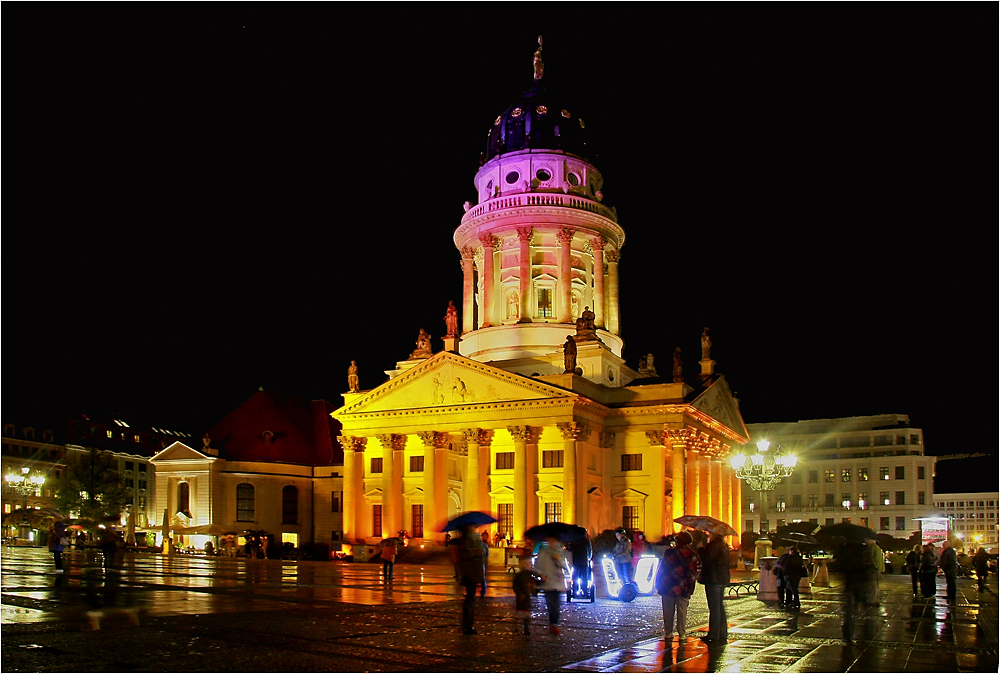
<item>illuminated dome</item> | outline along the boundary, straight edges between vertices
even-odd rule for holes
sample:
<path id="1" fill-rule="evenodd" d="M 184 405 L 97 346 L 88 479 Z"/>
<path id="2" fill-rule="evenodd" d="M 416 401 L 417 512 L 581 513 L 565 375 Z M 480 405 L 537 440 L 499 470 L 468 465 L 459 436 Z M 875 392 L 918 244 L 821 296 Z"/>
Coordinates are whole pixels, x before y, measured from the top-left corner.
<path id="1" fill-rule="evenodd" d="M 586 136 L 585 123 L 573 106 L 546 89 L 542 82 L 542 77 L 544 66 L 541 59 L 541 38 L 539 38 L 539 49 L 534 53 L 535 76 L 533 86 L 496 119 L 490 132 L 486 152 L 483 159 L 484 163 L 500 155 L 523 150 L 555 150 L 586 157 Z"/>

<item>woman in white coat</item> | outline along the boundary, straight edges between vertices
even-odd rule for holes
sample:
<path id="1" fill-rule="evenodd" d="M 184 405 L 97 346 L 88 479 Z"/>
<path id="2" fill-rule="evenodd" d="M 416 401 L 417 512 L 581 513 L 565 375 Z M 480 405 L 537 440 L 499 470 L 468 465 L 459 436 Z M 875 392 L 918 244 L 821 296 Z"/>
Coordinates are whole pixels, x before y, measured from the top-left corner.
<path id="1" fill-rule="evenodd" d="M 551 634 L 562 634 L 558 626 L 560 615 L 560 607 L 562 596 L 567 590 L 567 579 L 569 575 L 569 567 L 563 552 L 562 544 L 556 538 L 549 538 L 547 547 L 542 547 L 539 551 L 534 564 L 535 571 L 541 575 L 543 579 L 537 588 L 544 592 L 549 615 L 550 629 Z"/>

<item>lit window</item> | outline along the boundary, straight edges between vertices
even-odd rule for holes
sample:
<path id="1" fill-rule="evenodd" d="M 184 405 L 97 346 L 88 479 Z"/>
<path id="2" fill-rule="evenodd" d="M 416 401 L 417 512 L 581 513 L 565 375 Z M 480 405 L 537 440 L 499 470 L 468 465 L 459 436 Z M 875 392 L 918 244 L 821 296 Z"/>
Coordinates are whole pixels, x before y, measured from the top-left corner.
<path id="1" fill-rule="evenodd" d="M 514 452 L 496 452 L 495 466 L 497 470 L 512 470 L 514 467 Z"/>
<path id="2" fill-rule="evenodd" d="M 549 502 L 545 504 L 545 523 L 556 522 L 561 522 L 562 514 L 562 502 Z"/>
<path id="3" fill-rule="evenodd" d="M 564 454 L 563 450 L 546 450 L 542 452 L 543 461 L 542 466 L 544 468 L 563 468 Z"/>
<path id="4" fill-rule="evenodd" d="M 550 318 L 553 316 L 552 297 L 552 291 L 548 288 L 539 288 L 537 298 L 537 313 L 540 318 Z"/>
<path id="5" fill-rule="evenodd" d="M 629 471 L 635 471 L 642 470 L 642 454 L 623 454 L 621 457 L 622 461 L 621 467 L 622 472 Z"/>
<path id="6" fill-rule="evenodd" d="M 411 456 L 409 469 L 411 473 L 416 472 L 424 472 L 424 456 Z"/>

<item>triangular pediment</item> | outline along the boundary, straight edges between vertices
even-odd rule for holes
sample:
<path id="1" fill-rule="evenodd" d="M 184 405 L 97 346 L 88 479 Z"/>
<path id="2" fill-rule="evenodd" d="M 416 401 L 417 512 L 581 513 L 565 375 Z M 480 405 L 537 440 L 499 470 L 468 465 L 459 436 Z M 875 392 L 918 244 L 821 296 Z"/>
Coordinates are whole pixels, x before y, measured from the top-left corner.
<path id="1" fill-rule="evenodd" d="M 744 423 L 733 395 L 724 377 L 720 377 L 709 388 L 691 403 L 692 407 L 708 415 L 731 430 L 738 435 L 748 439 L 749 435 Z"/>
<path id="2" fill-rule="evenodd" d="M 628 488 L 614 495 L 614 498 L 619 499 L 644 499 L 649 495 L 632 488 Z"/>
<path id="3" fill-rule="evenodd" d="M 212 460 L 216 458 L 202 453 L 186 445 L 179 441 L 176 441 L 162 450 L 150 459 L 151 462 L 166 461 L 172 461 L 195 460 L 199 461 Z"/>
<path id="4" fill-rule="evenodd" d="M 352 414 L 469 405 L 507 401 L 525 401 L 576 397 L 572 392 L 448 352 L 441 352 L 351 402 L 332 414 L 339 419 Z"/>
<path id="5" fill-rule="evenodd" d="M 543 496 L 561 495 L 565 492 L 562 487 L 558 485 L 548 485 L 536 491 L 536 495 Z"/>

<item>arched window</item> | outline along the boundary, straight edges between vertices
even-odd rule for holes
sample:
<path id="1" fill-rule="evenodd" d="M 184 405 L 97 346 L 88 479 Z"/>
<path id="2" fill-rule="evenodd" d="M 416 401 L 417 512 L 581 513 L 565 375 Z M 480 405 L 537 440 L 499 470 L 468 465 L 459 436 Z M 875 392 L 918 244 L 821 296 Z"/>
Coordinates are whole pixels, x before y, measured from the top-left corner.
<path id="1" fill-rule="evenodd" d="M 294 486 L 285 486 L 282 491 L 282 524 L 297 524 L 298 506 L 298 489 Z"/>
<path id="2" fill-rule="evenodd" d="M 245 483 L 237 485 L 236 496 L 237 521 L 242 522 L 255 522 L 255 489 L 253 485 Z"/>
<path id="3" fill-rule="evenodd" d="M 191 517 L 190 508 L 190 485 L 186 482 L 181 482 L 178 486 L 178 491 L 177 495 L 178 499 L 178 505 L 177 512 L 182 513 L 187 517 Z"/>

